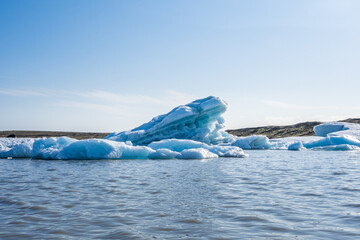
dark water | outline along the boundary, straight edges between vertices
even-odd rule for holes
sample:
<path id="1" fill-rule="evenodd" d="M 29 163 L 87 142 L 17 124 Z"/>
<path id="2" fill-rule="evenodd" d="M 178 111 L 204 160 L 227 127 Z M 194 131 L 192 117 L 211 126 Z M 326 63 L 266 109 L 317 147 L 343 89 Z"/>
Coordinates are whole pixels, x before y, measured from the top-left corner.
<path id="1" fill-rule="evenodd" d="M 360 239 L 360 152 L 321 152 L 307 151 L 301 152 L 279 151 L 248 151 L 251 157 L 243 159 L 179 160 L 156 161 L 152 160 L 50 161 L 24 159 L 20 160 L 0 160 L 0 239 L 175 239 Z"/>

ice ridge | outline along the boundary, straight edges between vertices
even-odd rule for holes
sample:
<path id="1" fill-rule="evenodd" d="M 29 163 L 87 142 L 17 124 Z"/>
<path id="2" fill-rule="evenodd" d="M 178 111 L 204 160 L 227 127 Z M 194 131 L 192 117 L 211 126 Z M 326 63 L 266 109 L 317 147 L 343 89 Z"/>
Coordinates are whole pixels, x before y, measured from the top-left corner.
<path id="1" fill-rule="evenodd" d="M 178 106 L 168 113 L 155 117 L 150 121 L 140 126 L 129 131 L 117 132 L 111 134 L 104 139 L 124 142 L 126 141 L 130 141 L 135 145 L 145 145 L 154 141 L 158 141 L 166 139 L 189 139 L 202 142 L 209 144 L 217 144 L 233 141 L 233 136 L 224 131 L 224 120 L 221 115 L 227 110 L 227 103 L 223 100 L 217 97 L 209 96 L 209 97 L 197 100 L 185 105 Z"/>

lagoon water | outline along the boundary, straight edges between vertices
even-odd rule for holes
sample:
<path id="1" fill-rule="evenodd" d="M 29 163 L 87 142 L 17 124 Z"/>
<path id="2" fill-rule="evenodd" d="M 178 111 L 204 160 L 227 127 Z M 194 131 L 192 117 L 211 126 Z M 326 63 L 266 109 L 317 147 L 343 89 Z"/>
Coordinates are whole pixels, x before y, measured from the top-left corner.
<path id="1" fill-rule="evenodd" d="M 24 159 L 0 159 L 0 239 L 176 239 L 360 239 L 360 152 L 280 151 L 246 151 L 251 155 L 247 158 L 224 158 L 204 160 L 132 160 L 52 161 Z"/>

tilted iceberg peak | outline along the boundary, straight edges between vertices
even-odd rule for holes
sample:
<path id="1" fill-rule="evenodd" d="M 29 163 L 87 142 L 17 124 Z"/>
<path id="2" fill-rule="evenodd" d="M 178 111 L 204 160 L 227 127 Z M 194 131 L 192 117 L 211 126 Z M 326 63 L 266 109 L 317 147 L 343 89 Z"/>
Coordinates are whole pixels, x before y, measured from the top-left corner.
<path id="1" fill-rule="evenodd" d="M 233 136 L 224 131 L 224 119 L 220 116 L 227 110 L 227 103 L 218 97 L 210 96 L 209 97 L 197 100 L 185 105 L 178 106 L 168 113 L 153 118 L 151 121 L 129 131 L 117 132 L 111 134 L 104 139 L 125 142 L 130 141 L 135 145 L 145 145 L 155 141 L 159 141 L 165 139 L 189 139 L 202 142 L 209 144 L 217 144 L 232 141 Z"/>

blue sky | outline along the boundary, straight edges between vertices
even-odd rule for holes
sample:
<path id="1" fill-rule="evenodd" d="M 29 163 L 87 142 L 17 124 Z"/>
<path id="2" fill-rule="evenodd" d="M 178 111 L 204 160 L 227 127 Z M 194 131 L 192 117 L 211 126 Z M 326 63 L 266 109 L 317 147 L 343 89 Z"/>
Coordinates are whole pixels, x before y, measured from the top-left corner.
<path id="1" fill-rule="evenodd" d="M 211 95 L 219 96 L 229 103 L 229 108 L 225 116 L 227 128 L 236 128 L 275 124 L 286 124 L 314 120 L 336 120 L 351 117 L 360 117 L 359 93 L 360 85 L 360 1 L 345 0 L 259 1 L 232 0 L 213 1 L 209 0 L 155 1 L 88 0 L 84 1 L 1 0 L 0 5 L 0 106 L 2 113 L 0 120 L 0 130 L 20 129 L 35 130 L 102 131 L 119 131 L 133 128 L 159 114 L 165 113 L 180 104 Z"/>

